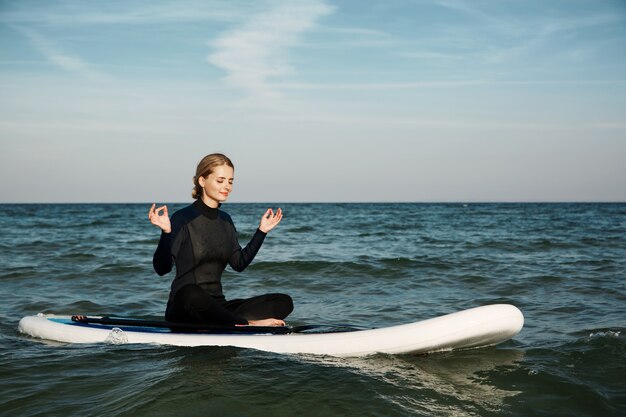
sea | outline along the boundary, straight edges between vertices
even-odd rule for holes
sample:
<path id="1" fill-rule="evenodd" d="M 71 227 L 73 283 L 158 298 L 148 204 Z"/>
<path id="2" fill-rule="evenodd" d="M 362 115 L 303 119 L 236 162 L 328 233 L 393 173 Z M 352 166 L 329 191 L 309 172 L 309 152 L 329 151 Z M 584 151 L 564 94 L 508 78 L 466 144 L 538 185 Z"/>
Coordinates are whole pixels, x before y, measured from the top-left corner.
<path id="1" fill-rule="evenodd" d="M 253 263 L 240 274 L 227 268 L 223 277 L 224 291 L 229 300 L 272 292 L 290 293 L 296 305 L 288 324 L 347 324 L 366 327 L 381 327 L 417 321 L 483 305 L 504 303 L 516 305 L 526 316 L 523 330 L 511 340 L 497 346 L 424 355 L 377 355 L 361 358 L 339 358 L 311 355 L 286 355 L 228 347 L 181 347 L 123 344 L 65 344 L 42 341 L 17 332 L 20 317 L 46 313 L 163 318 L 172 275 L 156 276 L 151 260 L 161 232 L 147 221 L 148 204 L 0 204 L 0 416 L 384 416 L 626 416 L 626 203 L 421 203 L 269 204 L 227 203 L 221 208 L 233 217 L 242 247 L 250 240 L 265 209 L 281 207 L 286 215 L 280 225 L 270 233 Z M 168 204 L 171 213 L 187 204 Z"/>

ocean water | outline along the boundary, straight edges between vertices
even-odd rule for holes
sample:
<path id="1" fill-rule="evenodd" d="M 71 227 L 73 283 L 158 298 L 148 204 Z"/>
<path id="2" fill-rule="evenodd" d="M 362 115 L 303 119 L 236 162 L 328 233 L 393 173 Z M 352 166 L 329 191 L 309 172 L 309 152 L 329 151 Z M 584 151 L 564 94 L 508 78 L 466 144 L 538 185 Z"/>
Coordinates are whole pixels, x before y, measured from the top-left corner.
<path id="1" fill-rule="evenodd" d="M 288 321 L 292 324 L 323 323 L 348 323 L 361 326 L 385 326 L 415 321 L 485 304 L 510 303 L 522 309 L 526 327 L 512 340 L 495 347 L 417 356 L 377 355 L 359 359 L 275 354 L 237 348 L 184 348 L 135 345 L 74 345 L 43 342 L 18 333 L 19 318 L 38 313 L 116 315 L 151 318 L 163 315 L 172 276 L 159 277 L 152 271 L 151 258 L 160 234 L 147 220 L 148 204 L 68 205 L 0 205 L 0 416 L 567 416 L 625 416 L 626 412 L 626 204 L 282 204 L 286 218 L 269 236 L 252 265 L 241 274 L 226 270 L 223 280 L 227 298 L 246 297 L 267 292 L 289 292 L 297 306 Z M 233 217 L 243 245 L 252 235 L 266 204 L 226 204 L 223 208 Z M 172 211 L 185 205 L 173 204 Z"/>

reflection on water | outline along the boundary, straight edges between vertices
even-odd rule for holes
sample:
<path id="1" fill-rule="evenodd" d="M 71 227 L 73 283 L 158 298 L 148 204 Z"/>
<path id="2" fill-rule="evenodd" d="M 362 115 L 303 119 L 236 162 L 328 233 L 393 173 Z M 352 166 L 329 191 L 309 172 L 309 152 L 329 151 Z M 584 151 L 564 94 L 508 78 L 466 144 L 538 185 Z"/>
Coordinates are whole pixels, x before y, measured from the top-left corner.
<path id="1" fill-rule="evenodd" d="M 400 356 L 380 355 L 362 358 L 336 358 L 307 356 L 305 360 L 347 368 L 390 385 L 401 388 L 399 392 L 385 398 L 389 401 L 400 406 L 409 412 L 440 413 L 453 416 L 457 415 L 480 414 L 480 410 L 496 412 L 501 410 L 505 399 L 520 393 L 511 387 L 499 387 L 489 378 L 493 373 L 500 374 L 504 372 L 510 372 L 518 367 L 524 356 L 524 350 L 483 349 L 418 356 Z"/>

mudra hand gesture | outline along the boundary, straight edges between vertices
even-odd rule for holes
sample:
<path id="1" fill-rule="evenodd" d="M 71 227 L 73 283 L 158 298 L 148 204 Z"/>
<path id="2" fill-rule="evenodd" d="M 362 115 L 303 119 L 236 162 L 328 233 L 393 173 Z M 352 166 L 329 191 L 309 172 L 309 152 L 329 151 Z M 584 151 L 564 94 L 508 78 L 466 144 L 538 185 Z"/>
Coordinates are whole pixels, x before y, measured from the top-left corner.
<path id="1" fill-rule="evenodd" d="M 259 228 L 262 232 L 267 233 L 273 229 L 273 228 L 279 224 L 283 216 L 282 209 L 280 208 L 277 209 L 276 214 L 270 207 L 262 217 Z"/>
<path id="2" fill-rule="evenodd" d="M 171 233 L 171 225 L 170 220 L 168 214 L 167 206 L 165 205 L 155 209 L 156 205 L 154 203 L 150 209 L 148 215 L 150 222 L 154 225 L 160 228 L 163 232 L 167 233 Z"/>

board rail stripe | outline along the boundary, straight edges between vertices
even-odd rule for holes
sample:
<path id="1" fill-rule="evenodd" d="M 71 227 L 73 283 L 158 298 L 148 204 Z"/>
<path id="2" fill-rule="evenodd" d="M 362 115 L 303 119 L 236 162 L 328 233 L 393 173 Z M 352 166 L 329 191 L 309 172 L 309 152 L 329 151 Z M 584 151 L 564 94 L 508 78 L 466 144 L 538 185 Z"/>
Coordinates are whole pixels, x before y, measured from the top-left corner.
<path id="1" fill-rule="evenodd" d="M 122 326 L 164 328 L 172 329 L 173 332 L 197 332 L 223 334 L 283 334 L 298 333 L 320 327 L 315 325 L 291 326 L 221 326 L 198 323 L 183 323 L 163 321 L 121 318 L 80 316 L 75 315 L 70 318 L 74 322 L 84 324 L 99 324 L 113 326 L 117 325 Z"/>

